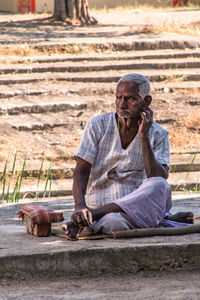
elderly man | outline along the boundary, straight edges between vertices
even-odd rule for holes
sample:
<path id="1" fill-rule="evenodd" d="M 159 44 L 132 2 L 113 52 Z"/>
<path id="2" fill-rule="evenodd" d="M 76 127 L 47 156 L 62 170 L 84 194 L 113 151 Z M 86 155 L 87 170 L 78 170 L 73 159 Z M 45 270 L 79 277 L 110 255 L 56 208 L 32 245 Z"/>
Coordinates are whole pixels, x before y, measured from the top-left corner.
<path id="1" fill-rule="evenodd" d="M 76 237 L 83 227 L 87 227 L 90 232 L 96 233 L 101 232 L 107 234 L 116 231 L 137 228 L 149 228 L 161 226 L 181 226 L 176 221 L 188 223 L 187 217 L 193 217 L 192 213 L 170 216 L 171 202 L 171 189 L 167 182 L 169 167 L 169 151 L 168 132 L 159 125 L 153 121 L 153 112 L 150 107 L 152 99 L 150 92 L 150 83 L 147 78 L 139 74 L 132 73 L 124 76 L 118 81 L 116 91 L 116 112 L 107 113 L 91 118 L 86 125 L 83 136 L 75 156 L 77 163 L 74 171 L 73 184 L 73 193 L 75 204 L 75 210 L 71 217 L 71 221 L 63 228 L 70 237 Z"/>

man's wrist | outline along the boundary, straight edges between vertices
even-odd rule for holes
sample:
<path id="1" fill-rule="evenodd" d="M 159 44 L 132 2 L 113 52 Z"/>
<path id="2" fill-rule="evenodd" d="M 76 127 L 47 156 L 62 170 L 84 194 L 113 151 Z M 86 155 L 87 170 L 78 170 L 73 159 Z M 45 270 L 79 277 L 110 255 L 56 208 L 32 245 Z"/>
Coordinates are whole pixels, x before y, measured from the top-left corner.
<path id="1" fill-rule="evenodd" d="M 75 200 L 75 210 L 81 210 L 87 208 L 86 204 L 84 199 L 83 199 L 79 201 Z"/>
<path id="2" fill-rule="evenodd" d="M 143 142 L 149 141 L 149 133 L 144 133 L 140 134 L 140 137 L 141 141 L 145 141 Z"/>
<path id="3" fill-rule="evenodd" d="M 87 206 L 85 205 L 79 205 L 75 206 L 75 211 L 77 211 L 82 210 L 87 208 Z"/>

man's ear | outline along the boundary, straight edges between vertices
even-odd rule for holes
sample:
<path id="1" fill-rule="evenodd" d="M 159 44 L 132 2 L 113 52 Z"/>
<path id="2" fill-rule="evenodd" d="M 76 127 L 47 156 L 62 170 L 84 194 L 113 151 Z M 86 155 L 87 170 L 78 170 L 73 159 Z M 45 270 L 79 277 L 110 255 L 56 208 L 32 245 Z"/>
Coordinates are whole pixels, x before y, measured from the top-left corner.
<path id="1" fill-rule="evenodd" d="M 144 97 L 143 104 L 144 102 L 144 107 L 149 107 L 151 103 L 152 99 L 152 96 L 151 95 L 147 95 Z"/>

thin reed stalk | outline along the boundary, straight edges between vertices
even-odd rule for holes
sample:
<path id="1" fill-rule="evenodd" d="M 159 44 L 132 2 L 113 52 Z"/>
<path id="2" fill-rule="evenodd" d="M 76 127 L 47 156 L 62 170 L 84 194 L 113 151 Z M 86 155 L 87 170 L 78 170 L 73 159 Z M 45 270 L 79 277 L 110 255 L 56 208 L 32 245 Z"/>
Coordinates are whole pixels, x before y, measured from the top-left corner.
<path id="1" fill-rule="evenodd" d="M 24 159 L 22 170 L 20 176 L 18 180 L 19 180 L 19 186 L 18 184 L 15 197 L 14 201 L 15 199 L 15 202 L 18 202 L 20 197 L 20 193 L 22 182 L 22 180 L 24 175 L 25 165 L 26 167 L 27 153 Z"/>
<path id="2" fill-rule="evenodd" d="M 46 195 L 48 183 L 51 175 L 51 163 L 50 163 L 47 174 L 45 184 L 45 190 L 44 188 L 43 199 Z"/>
<path id="3" fill-rule="evenodd" d="M 51 194 L 52 180 L 52 174 L 50 174 L 50 183 L 49 187 L 48 198 L 50 198 Z"/>
<path id="4" fill-rule="evenodd" d="M 3 185 L 2 196 L 2 200 L 1 198 L 2 203 L 3 203 L 5 195 L 6 180 L 7 174 L 7 170 L 8 160 L 8 156 L 6 162 L 4 169 L 3 174 L 1 181 Z"/>
<path id="5" fill-rule="evenodd" d="M 41 164 L 38 177 L 37 184 L 36 196 L 36 200 L 38 200 L 38 192 L 40 180 L 42 175 L 43 171 L 44 158 L 43 157 Z"/>
<path id="6" fill-rule="evenodd" d="M 13 198 L 14 194 L 12 192 L 10 195 L 10 185 L 12 188 L 12 185 L 15 174 L 16 161 L 17 157 L 17 152 L 16 152 L 14 157 L 13 164 L 12 168 L 11 175 L 8 185 L 7 190 L 7 202 L 11 202 L 9 201 L 13 202 Z"/>
<path id="7" fill-rule="evenodd" d="M 12 194 L 13 194 L 12 200 L 13 198 L 12 202 L 18 202 L 19 199 L 17 195 L 19 193 L 20 196 L 19 181 L 20 175 L 18 175 L 17 178 L 15 186 Z"/>

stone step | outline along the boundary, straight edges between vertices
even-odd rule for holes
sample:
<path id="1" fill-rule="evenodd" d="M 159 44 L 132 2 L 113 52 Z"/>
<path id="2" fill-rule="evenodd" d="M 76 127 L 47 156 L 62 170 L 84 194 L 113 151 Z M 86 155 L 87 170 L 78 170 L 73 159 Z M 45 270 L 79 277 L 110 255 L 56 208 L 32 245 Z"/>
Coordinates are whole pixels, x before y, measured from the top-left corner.
<path id="1" fill-rule="evenodd" d="M 74 82 L 89 83 L 87 82 L 104 83 L 108 83 L 117 82 L 121 76 L 125 74 L 130 73 L 132 69 L 126 69 L 122 70 L 114 71 L 109 70 L 105 72 L 104 71 L 94 72 L 86 73 L 76 74 L 68 72 L 58 73 L 52 73 L 50 72 L 38 74 L 37 73 L 29 74 L 23 75 L 25 74 L 11 75 L 0 75 L 0 85 L 7 85 L 27 83 L 33 83 L 33 82 L 37 83 L 43 81 L 47 81 L 54 80 L 52 81 Z M 140 73 L 147 77 L 152 82 L 162 82 L 166 80 L 195 81 L 200 81 L 200 74 L 198 68 L 196 69 L 185 69 L 179 70 L 181 69 L 161 70 L 140 70 Z"/>
<path id="2" fill-rule="evenodd" d="M 9 118 L 8 119 L 6 115 L 6 123 L 10 125 L 13 129 L 20 131 L 48 131 L 54 128 L 62 127 L 65 128 L 70 131 L 73 130 L 74 133 L 76 129 L 83 129 L 86 123 L 86 120 L 79 119 L 79 112 L 75 115 L 67 116 L 64 112 L 60 112 L 55 115 L 53 114 L 48 114 L 48 120 L 46 119 L 42 116 L 36 116 L 39 114 L 29 114 L 26 118 L 26 115 L 21 116 L 21 114 L 19 117 L 15 116 L 9 116 Z M 4 121 L 3 117 L 1 121 Z M 87 116 L 86 119 L 88 119 Z"/>
<path id="3" fill-rule="evenodd" d="M 174 173 L 180 173 L 185 177 L 192 176 L 196 173 L 193 172 L 200 172 L 200 153 L 197 154 L 195 159 L 195 154 L 187 156 L 183 153 L 179 157 L 171 155 L 170 172 L 170 176 L 179 176 Z M 57 157 L 57 160 L 61 161 L 64 160 L 63 162 L 57 163 L 55 162 L 51 163 L 46 159 L 43 164 L 42 178 L 46 178 L 50 164 L 51 164 L 51 174 L 53 179 L 68 179 L 72 178 L 73 173 L 75 165 L 75 161 L 72 155 L 69 159 L 69 157 L 59 156 L 61 157 Z M 35 162 L 31 162 L 27 161 L 24 173 L 24 178 L 34 178 L 39 176 L 39 170 L 41 166 L 42 159 Z M 7 168 L 7 175 L 11 174 L 12 164 L 10 163 Z M 0 178 L 3 174 L 4 164 L 0 163 Z M 23 161 L 18 162 L 18 168 L 22 170 Z M 35 164 L 35 168 L 33 168 L 34 166 Z M 56 157 L 54 159 L 56 160 Z"/>
<path id="4" fill-rule="evenodd" d="M 168 179 L 168 183 L 169 183 L 173 191 L 183 191 L 188 192 L 192 191 L 198 193 L 200 193 L 200 172 L 198 171 L 196 172 L 178 172 L 170 173 L 170 175 Z"/>
<path id="5" fill-rule="evenodd" d="M 195 171 L 189 173 L 183 172 L 170 173 L 168 180 L 173 192 L 189 192 L 187 193 L 193 192 L 200 193 L 200 171 Z M 43 197 L 45 188 L 45 181 L 41 180 L 38 186 L 36 180 L 31 182 L 27 180 L 23 180 L 22 187 L 20 193 L 20 198 L 34 198 L 37 192 L 38 197 Z M 68 196 L 72 195 L 72 180 L 69 176 L 63 180 L 53 180 L 51 186 L 51 197 Z M 0 192 L 0 200 L 2 197 L 2 189 Z M 47 194 L 49 191 L 49 184 L 47 188 Z M 4 190 L 7 191 L 7 188 Z M 12 192 L 12 189 L 9 191 Z"/>
<path id="6" fill-rule="evenodd" d="M 30 161 L 27 157 L 26 165 L 24 173 L 24 178 L 33 178 L 38 177 L 39 171 L 41 164 L 42 160 L 44 159 L 43 163 L 43 167 L 42 178 L 46 177 L 50 165 L 51 163 L 51 173 L 53 179 L 68 179 L 72 178 L 72 176 L 75 165 L 74 155 L 70 156 L 59 155 L 55 156 L 52 163 L 50 157 L 44 157 L 42 156 L 36 160 Z M 200 172 L 200 152 L 172 152 L 170 156 L 171 156 L 170 161 L 170 173 L 175 174 L 173 173 L 187 172 L 185 173 L 196 172 Z M 10 176 L 13 165 L 13 162 L 9 162 L 7 168 L 7 174 Z M 21 170 L 23 165 L 24 159 L 17 159 L 18 169 Z M 0 164 L 0 177 L 2 177 L 5 165 L 2 161 Z"/>
<path id="7" fill-rule="evenodd" d="M 15 115 L 22 114 L 34 114 L 49 113 L 53 112 L 55 113 L 63 111 L 78 110 L 82 110 L 87 108 L 87 104 L 73 101 L 69 102 L 68 102 L 64 99 L 59 99 L 60 101 L 59 102 L 54 100 L 50 102 L 49 99 L 45 99 L 49 102 L 42 101 L 41 103 L 41 98 L 38 98 L 36 103 L 29 103 L 24 99 L 20 101 L 17 98 L 16 104 L 12 102 L 8 103 L 7 104 L 5 100 L 2 104 L 2 100 L 0 103 L 0 110 L 1 114 Z"/>
<path id="8" fill-rule="evenodd" d="M 39 108 L 41 107 L 34 106 L 29 108 L 24 112 L 20 112 L 20 109 L 14 108 L 10 114 L 2 114 L 0 125 L 5 123 L 9 125 L 14 129 L 20 131 L 48 131 L 54 128 L 63 127 L 68 130 L 72 130 L 75 132 L 76 129 L 84 129 L 86 123 L 89 118 L 94 115 L 94 111 L 81 109 L 81 110 L 76 112 L 72 110 L 67 109 L 67 114 L 65 113 L 66 109 L 60 109 L 56 108 L 56 110 L 51 109 L 51 112 L 45 112 L 45 108 L 40 111 Z M 171 124 L 176 122 L 176 113 L 172 114 L 171 113 L 165 114 L 161 111 L 162 112 L 157 111 L 154 115 L 154 121 L 160 124 Z M 101 112 L 104 113 L 107 109 L 107 107 L 102 107 Z M 37 113 L 31 113 L 30 110 L 36 110 L 37 108 Z M 99 114 L 97 110 L 95 114 Z"/>
<path id="9" fill-rule="evenodd" d="M 65 62 L 64 64 L 59 62 L 55 64 L 56 63 L 44 63 L 39 65 L 37 64 L 26 65 L 24 66 L 16 64 L 14 67 L 7 67 L 0 65 L 0 72 L 2 75 L 7 74 L 21 74 L 28 73 L 26 74 L 35 73 L 41 73 L 52 72 L 50 73 L 57 72 L 55 73 L 64 72 L 74 73 L 87 72 L 93 72 L 104 71 L 117 70 L 115 71 L 122 70 L 152 70 L 183 69 L 200 68 L 200 58 L 186 58 L 183 60 L 179 59 L 161 60 L 156 59 L 147 61 L 142 61 L 142 57 L 139 61 L 126 61 L 120 62 L 122 61 L 115 60 L 109 62 L 105 61 L 98 62 L 82 61 L 81 64 L 72 62 L 68 63 Z"/>
<path id="10" fill-rule="evenodd" d="M 51 117 L 53 113 L 59 114 L 57 113 L 66 111 L 65 118 L 69 116 L 75 117 L 76 116 L 80 117 L 84 112 L 84 116 L 92 117 L 95 114 L 103 112 L 115 111 L 115 96 L 114 92 L 110 87 L 109 91 L 100 86 L 99 90 L 88 90 L 87 85 L 85 91 L 80 84 L 80 88 L 78 91 L 78 85 L 76 90 L 63 94 L 53 94 L 44 94 L 39 97 L 27 95 L 21 96 L 14 96 L 11 98 L 6 98 L 0 99 L 0 112 L 2 116 L 2 121 L 7 120 L 10 124 L 10 120 L 15 120 L 14 115 L 24 114 L 23 118 L 18 123 L 24 123 L 27 118 L 26 114 L 34 114 L 34 119 L 36 114 L 46 114 Z M 192 110 L 192 106 L 198 106 L 200 103 L 198 94 L 193 93 L 193 95 L 184 95 L 184 99 L 180 96 L 183 95 L 178 93 L 170 87 L 166 87 L 165 84 L 162 89 L 158 90 L 152 89 L 152 96 L 154 100 L 152 103 L 152 107 L 154 111 L 154 116 L 157 121 L 166 123 L 171 118 L 172 121 L 177 119 L 177 107 L 175 112 L 171 106 L 179 104 L 184 105 Z M 159 100 L 159 106 L 155 104 Z M 13 117 L 9 120 L 8 115 Z M 46 120 L 42 118 L 40 122 Z M 163 111 L 167 109 L 169 111 Z M 16 117 L 17 120 L 20 119 Z"/>
<path id="11" fill-rule="evenodd" d="M 51 184 L 51 189 L 49 188 L 50 180 L 49 182 L 46 191 L 45 195 L 44 196 L 45 188 L 45 181 L 40 181 L 39 185 L 38 186 L 36 181 L 31 183 L 29 182 L 25 182 L 23 187 L 23 183 L 20 192 L 20 199 L 33 198 L 37 197 L 36 196 L 37 194 L 38 198 L 49 197 L 70 196 L 72 195 L 72 179 L 68 179 L 64 180 L 53 180 Z M 6 199 L 7 195 L 7 188 L 6 186 L 4 196 L 4 200 Z M 2 190 L 0 190 L 0 199 L 2 199 Z M 10 195 L 13 191 L 10 187 Z"/>
<path id="12" fill-rule="evenodd" d="M 43 37 L 43 31 L 36 34 L 36 28 L 34 32 L 28 32 L 26 36 L 22 35 L 14 28 L 13 34 L 2 34 L 0 40 L 2 47 L 14 47 L 26 44 L 26 48 L 32 48 L 42 52 L 57 53 L 61 53 L 64 51 L 75 52 L 85 52 L 93 50 L 100 51 L 120 51 L 147 50 L 170 49 L 194 49 L 200 47 L 200 41 L 194 36 L 184 35 L 173 33 L 169 33 L 139 32 L 131 32 L 130 25 L 125 25 L 116 27 L 108 26 L 99 26 L 98 29 L 92 27 L 87 33 L 77 27 L 76 30 L 65 30 L 57 35 L 52 35 L 48 38 Z"/>
<path id="13" fill-rule="evenodd" d="M 129 61 L 130 60 L 148 60 L 155 59 L 159 60 L 168 59 L 172 59 L 195 58 L 200 58 L 200 53 L 198 49 L 193 50 L 189 49 L 180 50 L 166 49 L 160 50 L 136 51 L 129 53 L 122 52 L 118 53 L 106 53 L 106 55 L 103 51 L 100 55 L 93 53 L 88 53 L 87 56 L 84 54 L 73 54 L 69 55 L 63 54 L 55 54 L 50 56 L 48 55 L 39 56 L 35 55 L 34 57 L 28 56 L 22 58 L 18 56 L 11 57 L 4 59 L 2 57 L 2 64 L 6 65 L 13 64 L 30 64 L 37 63 L 41 64 L 46 63 L 72 62 L 94 62 L 103 61 L 103 62 L 115 60 L 120 61 L 125 60 Z"/>
<path id="14" fill-rule="evenodd" d="M 16 107 L 19 104 L 26 106 L 31 103 L 35 104 L 42 99 L 44 105 L 52 103 L 58 104 L 64 102 L 69 99 L 74 95 L 82 97 L 77 99 L 81 102 L 83 96 L 92 95 L 100 95 L 104 97 L 109 94 L 115 96 L 116 88 L 116 82 L 109 82 L 111 83 L 103 82 L 88 82 L 85 84 L 81 82 L 67 82 L 65 89 L 60 81 L 49 81 L 45 82 L 45 80 L 40 82 L 40 87 L 38 87 L 38 82 L 30 82 L 26 84 L 22 83 L 18 83 L 11 85 L 6 85 L 6 90 L 3 84 L 0 87 L 0 104 L 2 108 L 12 107 L 12 103 L 15 103 Z M 178 91 L 181 90 L 197 92 L 200 90 L 200 81 L 183 81 L 173 80 L 171 81 L 152 82 L 151 86 L 151 90 L 156 92 L 159 91 L 166 93 L 170 93 L 174 91 Z M 192 105 L 199 105 L 200 100 L 196 99 L 192 102 L 189 98 L 188 101 Z M 15 100 L 8 100 L 9 98 L 13 98 Z"/>
<path id="15" fill-rule="evenodd" d="M 63 52 L 64 49 L 73 50 L 76 45 L 78 51 L 85 52 L 94 49 L 97 51 L 135 51 L 148 50 L 171 49 L 195 49 L 200 47 L 200 43 L 198 39 L 189 35 L 185 36 L 179 34 L 171 33 L 164 33 L 156 34 L 152 33 L 130 34 L 131 35 L 124 34 L 119 37 L 119 31 L 118 33 L 118 37 L 116 40 L 116 30 L 112 35 L 109 31 L 109 38 L 106 38 L 103 34 L 103 37 L 98 35 L 98 42 L 96 42 L 96 35 L 93 37 L 87 37 L 87 45 L 84 37 L 78 38 L 74 38 L 72 33 L 71 37 L 62 40 L 54 38 L 54 41 L 48 42 L 50 41 L 45 42 L 39 39 L 27 41 L 27 42 L 31 47 L 40 51 L 44 51 L 53 52 L 51 51 Z M 14 44 L 9 40 L 5 43 L 10 44 Z"/>

